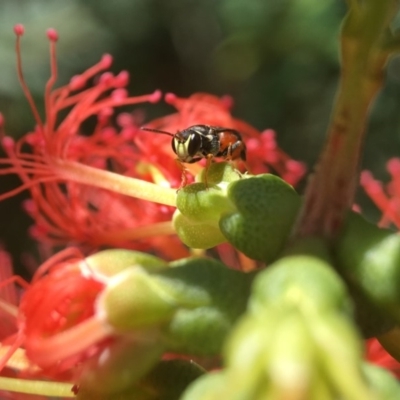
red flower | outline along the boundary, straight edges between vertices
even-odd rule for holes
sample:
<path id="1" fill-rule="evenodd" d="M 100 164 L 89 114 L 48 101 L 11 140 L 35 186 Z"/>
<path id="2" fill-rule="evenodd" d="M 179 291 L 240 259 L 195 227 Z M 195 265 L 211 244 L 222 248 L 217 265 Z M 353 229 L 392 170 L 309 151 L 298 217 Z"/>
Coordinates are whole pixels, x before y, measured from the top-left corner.
<path id="1" fill-rule="evenodd" d="M 0 196 L 0 201 L 24 189 L 30 189 L 32 199 L 24 203 L 24 208 L 35 221 L 30 233 L 40 242 L 52 248 L 67 244 L 79 245 L 86 251 L 96 249 L 104 245 L 155 251 L 163 254 L 167 258 L 178 258 L 188 255 L 187 251 L 174 235 L 171 220 L 176 193 L 170 188 L 180 186 L 181 171 L 176 164 L 170 138 L 139 130 L 139 119 L 133 114 L 124 113 L 114 117 L 115 107 L 158 101 L 161 94 L 157 91 L 149 95 L 129 97 L 124 89 L 128 82 L 128 73 L 124 71 L 115 76 L 109 72 L 105 72 L 111 65 L 111 56 L 107 55 L 97 64 L 58 89 L 52 89 L 57 77 L 56 52 L 57 33 L 53 30 L 49 30 L 51 61 L 51 75 L 45 89 L 45 122 L 41 119 L 23 76 L 20 53 L 20 38 L 23 33 L 22 26 L 16 26 L 17 42 L 18 76 L 37 123 L 36 129 L 15 143 L 10 137 L 4 137 L 2 142 L 9 158 L 0 162 L 10 166 L 1 170 L 2 174 L 17 173 L 24 182 L 20 187 Z M 276 144 L 273 131 L 260 132 L 245 122 L 232 117 L 229 110 L 232 104 L 231 98 L 225 97 L 220 99 L 211 95 L 198 93 L 185 100 L 168 93 L 165 100 L 176 108 L 178 112 L 151 122 L 147 126 L 175 132 L 180 129 L 199 123 L 234 128 L 240 132 L 247 143 L 250 172 L 266 172 L 271 168 L 292 184 L 296 183 L 304 173 L 303 165 L 289 158 Z M 95 118 L 96 123 L 92 135 L 81 135 L 81 125 L 90 118 Z M 191 173 L 197 173 L 200 168 L 199 164 L 190 164 Z M 23 152 L 28 145 L 32 153 Z M 242 256 L 240 262 L 249 262 Z"/>
<path id="2" fill-rule="evenodd" d="M 15 315 L 17 311 L 18 301 L 18 293 L 14 284 L 10 284 L 14 281 L 13 274 L 12 263 L 11 258 L 7 251 L 0 245 L 0 340 L 12 334 L 16 331 Z"/>
<path id="3" fill-rule="evenodd" d="M 117 118 L 118 128 L 112 125 L 115 107 L 158 101 L 160 97 L 159 90 L 149 95 L 129 97 L 125 89 L 129 78 L 126 70 L 115 76 L 107 70 L 112 62 L 112 57 L 106 54 L 100 62 L 74 78 L 68 84 L 57 89 L 52 89 L 57 77 L 56 52 L 57 33 L 53 30 L 49 30 L 52 74 L 45 88 L 45 108 L 46 120 L 42 121 L 23 76 L 20 53 L 20 39 L 24 29 L 18 25 L 15 29 L 17 37 L 18 72 L 20 81 L 37 123 L 35 130 L 26 135 L 15 144 L 10 137 L 3 137 L 2 144 L 9 158 L 0 162 L 11 166 L 0 170 L 2 174 L 17 173 L 24 182 L 19 188 L 1 195 L 0 201 L 25 189 L 30 189 L 32 199 L 23 205 L 36 224 L 31 228 L 32 237 L 51 247 L 68 244 L 84 245 L 90 249 L 106 245 L 142 249 L 154 248 L 169 258 L 178 258 L 188 254 L 176 237 L 170 236 L 173 232 L 170 221 L 174 209 L 168 206 L 125 196 L 117 191 L 98 188 L 108 180 L 101 170 L 108 170 L 127 177 L 134 177 L 168 187 L 172 176 L 162 162 L 160 168 L 148 161 L 142 152 L 140 142 L 135 145 L 135 136 L 139 128 L 133 116 L 127 123 L 127 115 Z M 97 122 L 91 136 L 81 135 L 81 124 L 93 117 Z M 145 240 L 145 238 L 163 235 L 162 241 L 158 238 Z M 69 111 L 63 119 L 59 114 L 65 110 Z M 90 172 L 85 181 L 81 183 L 86 171 Z M 110 183 L 107 188 L 114 189 L 116 184 Z M 30 149 L 30 153 L 25 152 L 26 144 Z"/>
<path id="4" fill-rule="evenodd" d="M 361 185 L 371 199 L 380 210 L 382 213 L 382 217 L 379 223 L 380 226 L 388 226 L 392 223 L 400 230 L 400 159 L 396 158 L 392 158 L 387 163 L 387 169 L 391 177 L 390 183 L 384 185 L 373 177 L 373 175 L 368 171 L 363 171 L 361 175 Z"/>
<path id="5" fill-rule="evenodd" d="M 10 358 L 18 348 L 24 348 L 31 366 L 25 373 L 32 375 L 41 375 L 61 379 L 71 379 L 76 372 L 74 368 L 97 352 L 103 341 L 112 335 L 112 329 L 98 319 L 95 315 L 95 301 L 97 297 L 106 286 L 106 282 L 90 269 L 79 252 L 74 249 L 68 249 L 55 255 L 42 265 L 36 272 L 31 283 L 22 296 L 16 318 L 17 333 L 2 341 L 2 345 L 9 345 L 9 351 L 0 358 L 0 370 L 6 366 Z"/>

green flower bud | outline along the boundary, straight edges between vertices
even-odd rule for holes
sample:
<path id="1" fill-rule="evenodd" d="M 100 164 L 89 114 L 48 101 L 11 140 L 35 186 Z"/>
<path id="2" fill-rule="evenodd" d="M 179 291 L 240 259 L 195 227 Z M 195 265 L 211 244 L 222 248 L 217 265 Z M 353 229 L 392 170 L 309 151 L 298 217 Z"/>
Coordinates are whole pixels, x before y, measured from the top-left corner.
<path id="1" fill-rule="evenodd" d="M 249 274 L 229 269 L 219 262 L 203 258 L 193 258 L 171 263 L 171 268 L 157 274 L 159 280 L 163 282 L 163 287 L 173 291 L 174 299 L 186 307 L 180 307 L 164 330 L 169 351 L 201 355 L 211 355 L 220 354 L 222 346 L 227 335 L 231 330 L 239 316 L 244 313 L 249 295 L 254 274 Z"/>
<path id="2" fill-rule="evenodd" d="M 205 182 L 205 176 L 207 173 L 207 184 L 212 186 L 213 185 L 218 185 L 223 182 L 228 183 L 238 180 L 247 176 L 246 174 L 242 175 L 240 172 L 233 168 L 232 164 L 227 162 L 220 162 L 216 163 L 212 163 L 207 171 L 204 167 L 200 172 L 195 178 L 196 182 Z"/>
<path id="3" fill-rule="evenodd" d="M 386 229 L 381 229 L 368 222 L 358 214 L 351 213 L 348 217 L 346 224 L 335 245 L 335 253 L 337 257 L 337 264 L 339 270 L 349 282 L 358 288 L 371 300 L 385 311 L 390 313 L 400 323 L 400 236 Z"/>
<path id="4" fill-rule="evenodd" d="M 91 269 L 104 275 L 109 277 L 117 274 L 127 268 L 134 266 L 140 266 L 149 271 L 156 271 L 167 267 L 167 263 L 163 260 L 152 255 L 136 251 L 123 249 L 108 249 L 96 253 L 86 258 L 85 261 Z"/>
<path id="5" fill-rule="evenodd" d="M 400 399 L 400 388 L 398 380 L 391 373 L 385 369 L 368 363 L 363 363 L 363 371 L 368 381 L 375 396 L 374 398 L 377 398 L 381 400 L 393 400 Z"/>
<path id="6" fill-rule="evenodd" d="M 204 249 L 210 248 L 222 243 L 226 242 L 226 238 L 221 232 L 218 224 L 218 220 L 211 220 L 203 222 L 192 220 L 184 215 L 178 210 L 176 210 L 173 217 L 173 224 L 178 236 L 184 244 L 191 248 Z"/>
<path id="7" fill-rule="evenodd" d="M 194 248 L 210 248 L 227 240 L 237 248 L 251 258 L 268 262 L 272 261 L 282 249 L 286 241 L 300 205 L 300 198 L 292 187 L 276 176 L 268 174 L 252 177 L 245 175 L 240 179 L 239 173 L 226 163 L 217 163 L 210 167 L 207 177 L 207 187 L 203 182 L 189 185 L 179 191 L 177 197 L 177 210 L 174 216 L 173 223 L 178 235 L 185 244 Z"/>
<path id="8" fill-rule="evenodd" d="M 200 376 L 206 371 L 192 361 L 180 360 L 180 359 L 157 362 L 163 354 L 164 343 L 157 332 L 144 331 L 138 334 L 120 337 L 87 362 L 84 366 L 80 377 L 79 384 L 78 400 L 101 400 L 128 399 L 142 400 L 177 399 L 191 382 Z"/>
<path id="9" fill-rule="evenodd" d="M 87 362 L 84 366 L 79 382 L 79 391 L 78 399 L 110 399 L 117 398 L 116 394 L 125 390 L 131 386 L 146 374 L 160 358 L 163 352 L 163 345 L 159 338 L 156 334 L 149 332 L 143 332 L 142 336 L 130 337 L 120 337 Z"/>
<path id="10" fill-rule="evenodd" d="M 232 211 L 235 209 L 231 202 L 227 197 L 226 192 L 226 187 L 212 186 L 207 187 L 202 183 L 195 183 L 182 188 L 177 195 L 177 207 L 182 214 L 194 221 L 207 221 L 214 220 L 218 221 L 222 213 Z"/>
<path id="11" fill-rule="evenodd" d="M 276 327 L 280 322 L 282 315 L 281 310 L 277 310 L 273 308 L 265 308 L 262 312 L 255 314 L 246 313 L 240 320 L 226 343 L 224 353 L 227 367 L 235 369 L 242 378 L 242 380 L 249 380 L 248 386 L 254 385 L 264 372 L 264 368 L 265 360 L 269 355 L 276 331 Z"/>
<path id="12" fill-rule="evenodd" d="M 236 207 L 236 211 L 226 213 L 222 215 L 219 226 L 222 232 L 231 244 L 251 258 L 269 263 L 274 260 L 282 250 L 286 242 L 300 206 L 300 198 L 293 188 L 281 179 L 271 174 L 266 174 L 235 181 L 228 186 L 228 197 Z"/>
<path id="13" fill-rule="evenodd" d="M 149 393 L 153 394 L 150 400 L 173 399 L 180 399 L 183 392 L 190 384 L 203 375 L 206 371 L 192 360 L 188 361 L 180 359 L 175 359 L 173 360 L 161 361 L 139 382 L 140 386 L 147 389 Z"/>
<path id="14" fill-rule="evenodd" d="M 327 378 L 334 387 L 335 392 L 342 398 L 360 400 L 372 398 L 372 394 L 364 377 L 361 372 L 361 367 L 363 352 L 361 339 L 355 327 L 347 316 L 338 313 L 332 310 L 309 319 L 307 322 L 315 344 L 318 349 L 318 362 Z"/>
<path id="15" fill-rule="evenodd" d="M 220 397 L 220 392 L 222 392 L 226 389 L 227 381 L 225 375 L 220 371 L 206 374 L 201 377 L 191 384 L 184 393 L 180 400 L 220 400 L 225 397 Z M 235 400 L 234 397 L 230 399 Z"/>
<path id="16" fill-rule="evenodd" d="M 252 177 L 244 174 L 240 180 L 240 174 L 227 163 L 218 163 L 211 166 L 207 175 L 207 186 L 203 183 L 196 183 L 185 187 L 178 192 L 177 201 L 177 210 L 174 215 L 173 222 L 176 231 L 181 240 L 189 247 L 205 249 L 215 246 L 227 240 L 250 258 L 268 262 L 272 261 L 284 247 L 300 205 L 300 198 L 291 186 L 276 176 L 269 174 Z"/>
<path id="17" fill-rule="evenodd" d="M 173 224 L 176 231 L 181 240 L 188 246 L 194 248 L 207 249 L 227 241 L 220 230 L 219 225 L 221 214 L 235 210 L 231 202 L 227 197 L 226 190 L 227 185 L 229 181 L 240 179 L 238 174 L 228 163 L 217 163 L 211 165 L 207 174 L 208 187 L 203 183 L 196 183 L 185 187 L 180 190 L 177 195 L 177 209 L 173 218 Z"/>
<path id="18" fill-rule="evenodd" d="M 250 291 L 253 275 L 229 269 L 219 262 L 203 258 L 191 258 L 172 263 L 170 267 L 151 274 L 139 267 L 131 267 L 110 278 L 106 288 L 99 297 L 97 303 L 97 316 L 105 321 L 119 332 L 139 332 L 144 329 L 152 329 L 156 332 L 161 332 L 163 341 L 169 350 L 201 355 L 218 354 L 226 336 L 239 316 L 244 312 Z"/>
<path id="19" fill-rule="evenodd" d="M 242 394 L 237 398 L 242 398 L 257 399 L 256 393 L 263 382 L 269 382 L 266 372 L 266 366 L 271 354 L 273 344 L 276 339 L 276 328 L 280 321 L 282 316 L 281 310 L 267 308 L 257 315 L 253 314 L 247 314 L 241 318 L 227 341 L 224 352 L 225 358 L 225 363 L 227 368 L 225 372 L 226 378 L 226 390 L 220 398 L 234 398 L 233 394 Z"/>
<path id="20" fill-rule="evenodd" d="M 295 309 L 290 312 L 285 313 L 282 317 L 276 329 L 273 342 L 270 343 L 270 352 L 269 357 L 265 362 L 265 368 L 272 389 L 276 394 L 275 398 L 290 398 L 291 393 L 297 393 L 300 398 L 307 398 L 311 388 L 313 375 L 317 368 L 316 357 L 316 347 L 313 339 L 308 329 L 308 320 L 300 313 Z"/>
<path id="21" fill-rule="evenodd" d="M 97 303 L 97 313 L 99 318 L 103 318 L 118 331 L 130 331 L 135 329 L 158 325 L 171 319 L 178 306 L 175 302 L 173 298 L 166 294 L 162 286 L 150 275 L 145 270 L 140 267 L 132 267 L 121 272 L 117 275 L 113 277 L 99 297 Z"/>
<path id="22" fill-rule="evenodd" d="M 352 309 L 348 298 L 346 286 L 330 265 L 319 258 L 307 255 L 294 255 L 281 258 L 263 271 L 256 277 L 253 288 L 253 293 L 250 300 L 250 309 L 256 313 L 257 311 L 273 304 L 290 304 L 303 310 L 308 313 L 323 312 L 327 310 L 334 310 L 343 311 L 349 313 Z"/>

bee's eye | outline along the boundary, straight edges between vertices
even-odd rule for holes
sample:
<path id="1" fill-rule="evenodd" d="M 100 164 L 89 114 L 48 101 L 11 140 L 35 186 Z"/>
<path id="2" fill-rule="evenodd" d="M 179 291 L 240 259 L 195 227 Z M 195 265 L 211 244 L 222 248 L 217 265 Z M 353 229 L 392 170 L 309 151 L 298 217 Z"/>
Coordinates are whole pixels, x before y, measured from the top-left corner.
<path id="1" fill-rule="evenodd" d="M 194 156 L 198 151 L 201 145 L 201 136 L 196 134 L 191 134 L 188 139 L 184 144 L 187 149 L 187 154 L 191 156 Z"/>
<path id="2" fill-rule="evenodd" d="M 188 134 L 174 137 L 172 144 L 172 148 L 173 150 L 180 160 L 185 160 L 188 162 L 196 155 L 199 150 L 201 146 L 202 141 L 201 136 L 195 133 Z"/>
<path id="3" fill-rule="evenodd" d="M 171 143 L 173 152 L 176 154 L 177 154 L 176 145 L 175 146 L 176 138 L 174 138 Z"/>

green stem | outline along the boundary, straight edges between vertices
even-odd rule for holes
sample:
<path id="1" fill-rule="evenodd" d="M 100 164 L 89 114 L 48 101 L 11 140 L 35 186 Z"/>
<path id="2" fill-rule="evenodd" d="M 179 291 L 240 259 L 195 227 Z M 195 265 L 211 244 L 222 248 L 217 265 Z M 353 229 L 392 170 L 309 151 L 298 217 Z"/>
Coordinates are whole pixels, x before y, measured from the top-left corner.
<path id="1" fill-rule="evenodd" d="M 176 235 L 176 232 L 171 221 L 165 221 L 151 224 L 132 228 L 120 229 L 121 230 L 100 233 L 97 237 L 98 240 L 102 242 L 113 243 L 119 243 L 123 240 L 129 240 L 131 241 L 144 239 L 157 236 L 172 235 Z M 1 299 L 0 301 L 0 307 L 1 305 Z"/>
<path id="2" fill-rule="evenodd" d="M 339 88 L 328 131 L 328 139 L 315 173 L 311 179 L 307 188 L 304 206 L 300 216 L 295 234 L 299 236 L 323 235 L 329 238 L 335 236 L 341 226 L 344 216 L 353 203 L 358 180 L 360 159 L 367 117 L 372 103 L 383 84 L 383 71 L 391 53 L 383 46 L 388 34 L 389 24 L 397 9 L 396 0 L 366 0 L 348 2 L 351 7 L 342 27 L 341 40 L 342 73 Z"/>
<path id="3" fill-rule="evenodd" d="M 176 190 L 138 179 L 121 175 L 82 164 L 66 160 L 56 159 L 54 162 L 54 168 L 56 168 L 59 175 L 66 179 L 88 185 L 110 190 L 122 194 L 153 202 L 171 206 L 176 206 Z"/>
<path id="4" fill-rule="evenodd" d="M 14 392 L 45 396 L 52 397 L 73 398 L 76 396 L 72 391 L 72 384 L 68 383 L 40 381 L 2 377 L 0 377 L 0 390 Z"/>

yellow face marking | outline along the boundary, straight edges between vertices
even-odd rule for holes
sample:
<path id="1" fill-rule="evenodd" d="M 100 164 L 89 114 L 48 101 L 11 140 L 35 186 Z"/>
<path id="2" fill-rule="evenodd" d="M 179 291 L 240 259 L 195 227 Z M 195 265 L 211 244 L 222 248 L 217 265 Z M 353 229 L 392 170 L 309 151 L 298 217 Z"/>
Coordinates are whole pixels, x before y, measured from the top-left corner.
<path id="1" fill-rule="evenodd" d="M 177 155 L 179 159 L 184 160 L 189 156 L 188 148 L 189 146 L 190 138 L 184 142 L 181 142 L 179 139 L 175 138 L 174 139 L 174 143 L 176 154 Z"/>

